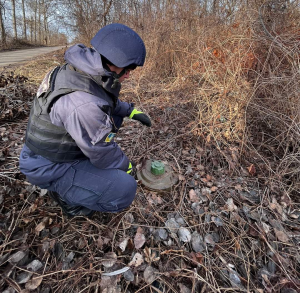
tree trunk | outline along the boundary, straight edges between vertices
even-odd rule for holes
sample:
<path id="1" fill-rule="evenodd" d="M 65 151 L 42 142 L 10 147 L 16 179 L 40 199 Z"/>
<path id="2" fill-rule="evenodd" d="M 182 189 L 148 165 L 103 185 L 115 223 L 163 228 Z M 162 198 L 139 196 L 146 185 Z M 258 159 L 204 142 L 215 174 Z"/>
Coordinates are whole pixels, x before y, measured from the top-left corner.
<path id="1" fill-rule="evenodd" d="M 44 27 L 44 39 L 45 45 L 48 45 L 48 38 L 47 23 L 47 15 L 46 11 L 47 13 L 45 2 L 46 1 L 42 0 L 43 9 L 43 13 Z"/>
<path id="2" fill-rule="evenodd" d="M 34 13 L 35 11 L 34 18 L 34 27 L 35 41 L 35 45 L 37 42 L 37 5 L 38 1 L 36 0 L 35 5 L 35 9 Z"/>
<path id="3" fill-rule="evenodd" d="M 42 44 L 42 40 L 41 29 L 41 1 L 38 1 L 38 17 L 39 33 L 39 44 Z"/>
<path id="4" fill-rule="evenodd" d="M 106 4 L 107 4 L 105 0 L 104 2 L 104 11 L 103 16 L 104 26 L 108 25 L 107 24 L 107 16 L 109 12 L 112 5 L 112 0 L 110 0 L 106 8 Z"/>
<path id="5" fill-rule="evenodd" d="M 23 20 L 23 37 L 26 41 L 27 40 L 26 27 L 26 22 L 25 9 L 25 5 L 24 0 L 22 0 L 22 4 Z"/>
<path id="6" fill-rule="evenodd" d="M 3 47 L 5 48 L 7 44 L 6 41 L 6 31 L 4 25 L 2 14 L 3 8 L 2 3 L 0 3 L 0 21 L 1 35 L 1 39 Z"/>
<path id="7" fill-rule="evenodd" d="M 34 21 L 33 16 L 31 16 L 30 25 L 30 40 L 32 44 L 34 39 L 33 37 L 34 33 L 33 35 L 34 31 L 34 27 L 33 24 L 34 26 Z"/>
<path id="8" fill-rule="evenodd" d="M 13 22 L 14 38 L 17 39 L 17 32 L 16 21 L 15 6 L 15 0 L 11 0 L 12 6 L 12 12 Z"/>

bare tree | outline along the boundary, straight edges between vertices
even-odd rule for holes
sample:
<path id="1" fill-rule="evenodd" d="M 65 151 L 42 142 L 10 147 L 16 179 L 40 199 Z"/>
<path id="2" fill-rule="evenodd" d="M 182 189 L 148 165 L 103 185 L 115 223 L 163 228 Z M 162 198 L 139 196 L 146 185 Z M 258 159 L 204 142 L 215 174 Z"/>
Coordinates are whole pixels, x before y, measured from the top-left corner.
<path id="1" fill-rule="evenodd" d="M 34 29 L 35 39 L 35 43 L 37 43 L 37 9 L 38 5 L 36 4 L 38 4 L 38 0 L 35 1 L 34 12 Z"/>
<path id="2" fill-rule="evenodd" d="M 48 44 L 49 36 L 48 23 L 47 21 L 48 17 L 47 12 L 47 8 L 44 0 L 42 0 L 43 13 L 44 27 L 44 41 L 46 45 Z"/>
<path id="3" fill-rule="evenodd" d="M 34 21 L 33 16 L 31 16 L 30 23 L 30 40 L 32 44 L 34 40 Z"/>
<path id="4" fill-rule="evenodd" d="M 107 25 L 107 16 L 109 12 L 113 1 L 112 0 L 106 1 L 108 0 L 103 0 L 103 24 L 106 25 Z"/>
<path id="5" fill-rule="evenodd" d="M 77 32 L 82 42 L 89 43 L 94 34 L 98 31 L 101 26 L 103 26 L 111 21 L 110 15 L 112 12 L 113 2 L 117 0 L 64 0 L 65 21 L 65 25 L 68 25 L 72 30 Z"/>
<path id="6" fill-rule="evenodd" d="M 41 0 L 39 0 L 38 3 L 38 29 L 39 27 L 38 32 L 38 38 L 40 45 L 42 42 L 42 35 L 41 20 L 42 11 L 41 10 Z"/>
<path id="7" fill-rule="evenodd" d="M 13 26 L 14 34 L 14 38 L 17 39 L 17 33 L 16 18 L 16 13 L 15 4 L 15 0 L 11 0 L 12 6 L 12 10 Z"/>
<path id="8" fill-rule="evenodd" d="M 3 4 L 1 0 L 0 3 L 0 20 L 1 36 L 1 40 L 4 48 L 5 47 L 7 46 L 6 37 L 6 32 L 3 19 L 4 6 L 4 2 Z"/>
<path id="9" fill-rule="evenodd" d="M 23 37 L 26 41 L 27 40 L 26 27 L 26 22 L 25 7 L 25 2 L 26 1 L 22 0 L 22 6 L 23 22 Z"/>

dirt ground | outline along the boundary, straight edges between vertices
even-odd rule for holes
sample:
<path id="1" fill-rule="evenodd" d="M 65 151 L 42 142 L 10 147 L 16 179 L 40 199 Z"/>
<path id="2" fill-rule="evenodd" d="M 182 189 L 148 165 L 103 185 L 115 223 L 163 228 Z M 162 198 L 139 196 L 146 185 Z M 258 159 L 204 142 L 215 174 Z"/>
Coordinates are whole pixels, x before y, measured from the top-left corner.
<path id="1" fill-rule="evenodd" d="M 160 192 L 149 190 L 139 182 L 136 197 L 131 207 L 117 214 L 97 213 L 90 219 L 82 217 L 66 218 L 57 204 L 47 196 L 46 191 L 28 183 L 18 168 L 18 157 L 23 144 L 27 121 L 32 101 L 39 80 L 48 69 L 62 62 L 62 51 L 54 57 L 49 55 L 14 70 L 13 74 L 6 70 L 0 77 L 0 179 L 2 187 L 0 193 L 0 269 L 1 275 L 0 292 L 202 292 L 271 292 L 294 293 L 300 291 L 299 272 L 299 226 L 300 215 L 299 206 L 295 201 L 272 186 L 261 175 L 246 159 L 238 159 L 239 146 L 235 145 L 222 146 L 221 150 L 212 142 L 207 142 L 192 133 L 192 123 L 197 115 L 197 107 L 185 95 L 180 99 L 167 99 L 161 94 L 154 97 L 145 90 L 143 96 L 136 95 L 134 82 L 126 84 L 121 94 L 120 99 L 136 102 L 137 106 L 150 115 L 154 126 L 148 129 L 131 120 L 126 120 L 116 139 L 126 154 L 140 167 L 146 159 L 155 159 L 167 162 L 180 179 L 169 191 Z M 178 97 L 178 92 L 170 93 L 170 96 Z"/>

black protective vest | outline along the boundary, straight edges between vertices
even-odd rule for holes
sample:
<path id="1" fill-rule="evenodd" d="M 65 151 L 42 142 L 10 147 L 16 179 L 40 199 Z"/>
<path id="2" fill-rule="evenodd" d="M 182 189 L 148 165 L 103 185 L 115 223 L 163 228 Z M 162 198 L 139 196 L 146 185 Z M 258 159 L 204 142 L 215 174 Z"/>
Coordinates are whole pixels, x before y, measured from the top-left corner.
<path id="1" fill-rule="evenodd" d="M 94 77 L 77 70 L 67 63 L 61 67 L 56 67 L 46 75 L 34 99 L 27 128 L 25 143 L 34 153 L 42 156 L 54 162 L 68 162 L 76 160 L 80 160 L 86 158 L 71 136 L 68 133 L 64 127 L 59 127 L 51 123 L 49 114 L 52 106 L 55 101 L 64 95 L 77 91 L 81 91 L 89 93 L 107 102 L 109 106 L 103 106 L 102 110 L 110 116 L 116 105 L 117 97 L 103 88 L 103 82 L 101 86 L 99 80 L 95 81 Z"/>

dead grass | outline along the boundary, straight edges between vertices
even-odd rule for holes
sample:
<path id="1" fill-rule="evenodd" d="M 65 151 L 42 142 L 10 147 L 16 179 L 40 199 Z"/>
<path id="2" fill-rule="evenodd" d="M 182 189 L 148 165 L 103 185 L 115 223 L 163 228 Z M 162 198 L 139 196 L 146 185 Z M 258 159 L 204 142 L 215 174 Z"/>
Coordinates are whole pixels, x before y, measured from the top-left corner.
<path id="1" fill-rule="evenodd" d="M 180 102 L 161 108 L 154 104 L 144 106 L 144 110 L 151 115 L 153 122 L 152 129 L 139 128 L 133 121 L 127 121 L 118 135 L 118 142 L 129 157 L 137 162 L 141 162 L 147 158 L 161 159 L 169 162 L 173 169 L 181 175 L 180 180 L 170 191 L 160 192 L 151 191 L 139 184 L 136 199 L 130 208 L 117 214 L 96 213 L 92 220 L 79 217 L 71 219 L 62 216 L 60 209 L 43 191 L 25 182 L 17 167 L 17 151 L 22 145 L 20 139 L 27 123 L 1 124 L 4 138 L 17 132 L 18 136 L 1 147 L 9 152 L 0 170 L 0 175 L 4 188 L 1 192 L 3 205 L 0 216 L 3 220 L 0 238 L 0 267 L 3 279 L 0 283 L 0 288 L 12 287 L 19 291 L 30 286 L 30 282 L 20 283 L 24 274 L 28 273 L 28 264 L 37 259 L 42 266 L 30 279 L 43 281 L 32 284 L 43 290 L 52 290 L 58 292 L 119 292 L 178 292 L 186 287 L 192 292 L 237 292 L 262 291 L 277 292 L 288 290 L 294 293 L 298 288 L 299 253 L 297 235 L 298 220 L 297 207 L 287 196 L 281 197 L 280 193 L 261 183 L 260 178 L 247 173 L 237 177 L 230 172 L 226 161 L 212 143 L 208 144 L 191 133 L 186 127 L 192 119 L 186 115 L 189 111 L 198 112 L 192 102 L 184 104 Z M 199 243 L 194 240 L 185 242 L 180 240 L 178 231 L 166 223 L 171 220 L 180 223 L 181 228 L 199 238 Z M 109 277 L 103 274 L 129 266 L 133 277 L 120 275 Z M 14 262 L 14 254 L 21 251 L 25 256 L 18 263 Z M 154 269 L 152 277 L 144 273 L 150 267 Z M 163 229 L 166 239 L 159 237 L 159 229 Z M 134 261 L 135 254 L 139 254 L 139 262 Z M 222 149 L 230 156 L 231 150 Z M 192 190 L 196 193 L 195 197 L 190 196 Z"/>
<path id="2" fill-rule="evenodd" d="M 14 69 L 15 74 L 20 75 L 22 75 L 28 77 L 30 81 L 31 82 L 37 85 L 42 81 L 47 72 L 53 68 L 54 67 L 63 64 L 64 62 L 63 56 L 64 56 L 65 49 L 61 49 L 56 51 L 46 54 L 43 55 L 38 58 L 34 58 L 34 59 L 20 66 L 15 66 Z"/>
<path id="3" fill-rule="evenodd" d="M 253 10 L 239 11 L 228 24 L 215 17 L 194 18 L 190 15 L 178 26 L 171 27 L 170 19 L 161 20 L 151 26 L 152 31 L 147 34 L 152 36 L 146 39 L 148 50 L 148 59 L 137 83 L 150 85 L 145 89 L 137 87 L 138 95 L 148 97 L 160 95 L 162 104 L 166 98 L 174 101 L 193 100 L 198 107 L 198 117 L 194 121 L 192 131 L 208 142 L 213 141 L 221 151 L 223 145 L 237 144 L 239 148 L 239 156 L 246 158 L 250 165 L 254 164 L 257 170 L 263 176 L 274 181 L 275 186 L 280 180 L 282 192 L 295 195 L 299 192 L 299 125 L 300 121 L 299 56 L 300 39 L 299 24 L 299 7 L 296 2 L 282 7 L 280 3 L 267 2 L 263 5 L 253 6 Z M 178 10 L 178 18 L 183 17 L 183 12 Z"/>

